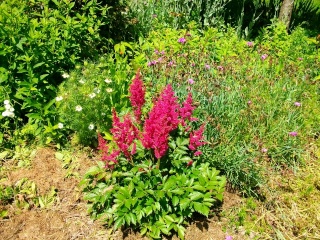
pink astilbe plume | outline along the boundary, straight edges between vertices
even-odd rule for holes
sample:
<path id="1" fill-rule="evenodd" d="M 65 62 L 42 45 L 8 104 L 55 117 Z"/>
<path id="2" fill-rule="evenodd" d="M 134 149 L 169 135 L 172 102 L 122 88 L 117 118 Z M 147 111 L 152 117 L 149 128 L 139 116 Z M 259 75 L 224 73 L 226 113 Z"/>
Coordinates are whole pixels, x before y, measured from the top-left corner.
<path id="1" fill-rule="evenodd" d="M 180 107 L 175 96 L 173 91 L 171 85 L 167 85 L 159 97 L 152 109 L 149 113 L 149 115 L 144 124 L 144 130 L 142 142 L 145 148 L 149 149 L 153 149 L 155 154 L 156 158 L 159 159 L 164 156 L 168 148 L 168 140 L 170 132 L 178 127 L 179 121 L 179 111 Z"/>
<path id="2" fill-rule="evenodd" d="M 187 99 L 183 102 L 182 107 L 179 112 L 181 120 L 182 127 L 186 125 L 186 120 L 192 121 L 196 119 L 192 117 L 193 110 L 196 108 L 192 105 L 193 99 L 192 100 L 192 95 L 193 94 L 189 93 Z"/>
<path id="3" fill-rule="evenodd" d="M 114 140 L 119 148 L 124 154 L 128 159 L 130 156 L 129 148 L 135 139 L 138 139 L 139 134 L 139 130 L 135 127 L 131 119 L 130 115 L 128 115 L 124 116 L 123 121 L 124 122 L 121 122 L 116 113 L 114 109 L 113 112 L 113 126 L 111 130 L 110 130 L 113 135 Z"/>
<path id="4" fill-rule="evenodd" d="M 113 169 L 115 163 L 116 165 L 118 162 L 116 159 L 120 153 L 120 150 L 113 150 L 110 154 L 109 152 L 109 148 L 106 141 L 103 138 L 100 134 L 99 132 L 98 135 L 98 149 L 101 151 L 102 155 L 101 160 L 105 161 L 106 162 L 106 166 L 104 167 Z"/>
<path id="5" fill-rule="evenodd" d="M 135 115 L 137 121 L 140 122 L 141 120 L 141 110 L 145 102 L 145 88 L 141 79 L 141 75 L 139 70 L 138 70 L 134 79 L 132 83 L 129 88 L 130 96 L 130 101 L 134 111 L 134 115 Z"/>
<path id="6" fill-rule="evenodd" d="M 197 150 L 198 147 L 203 145 L 207 143 L 204 140 L 203 131 L 204 133 L 204 125 L 200 125 L 202 126 L 197 130 L 194 131 L 190 133 L 190 137 L 189 148 L 191 150 Z"/>

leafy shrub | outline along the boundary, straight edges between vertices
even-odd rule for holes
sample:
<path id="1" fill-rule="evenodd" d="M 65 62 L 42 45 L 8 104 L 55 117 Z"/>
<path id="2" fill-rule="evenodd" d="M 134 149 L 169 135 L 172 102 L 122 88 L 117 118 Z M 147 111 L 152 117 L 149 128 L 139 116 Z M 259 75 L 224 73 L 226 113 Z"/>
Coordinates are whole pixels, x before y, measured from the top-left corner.
<path id="1" fill-rule="evenodd" d="M 55 101 L 58 108 L 61 123 L 65 125 L 62 126 L 73 131 L 74 131 L 82 144 L 89 145 L 96 141 L 96 131 L 97 129 L 106 135 L 110 135 L 109 130 L 111 127 L 111 109 L 112 107 L 119 111 L 124 111 L 128 105 L 127 97 L 128 80 L 131 68 L 129 66 L 126 58 L 116 55 L 115 59 L 111 54 L 100 58 L 99 62 L 93 63 L 85 62 L 83 66 L 78 65 L 74 71 L 65 75 L 69 77 L 65 81 L 61 86 Z"/>
<path id="2" fill-rule="evenodd" d="M 111 6 L 105 5 L 111 1 L 93 1 L 83 0 L 79 1 L 45 0 L 28 0 L 18 1 L 5 0 L 0 3 L 0 66 L 0 102 L 9 99 L 15 110 L 15 119 L 0 117 L 1 125 L 7 128 L 1 128 L 2 132 L 14 129 L 18 125 L 29 123 L 30 125 L 39 127 L 48 126 L 47 133 L 56 123 L 56 112 L 54 104 L 58 85 L 63 81 L 62 73 L 68 71 L 85 59 L 95 59 L 99 53 L 107 51 L 109 46 L 106 38 L 113 37 L 119 32 L 111 28 L 112 24 L 118 23 L 119 13 L 117 8 L 123 5 L 118 1 L 112 1 Z M 110 34 L 112 30 L 116 34 Z"/>
<path id="3" fill-rule="evenodd" d="M 148 115 L 144 114 L 145 100 L 145 90 L 142 84 L 139 72 L 130 87 L 130 100 L 134 114 L 126 113 L 121 120 L 113 110 L 113 126 L 111 130 L 114 140 L 108 143 L 99 135 L 99 148 L 102 153 L 102 162 L 88 171 L 82 183 L 84 186 L 85 198 L 90 204 L 89 210 L 94 217 L 104 219 L 109 225 L 114 224 L 115 229 L 125 225 L 138 227 L 142 234 L 146 234 L 152 238 L 160 238 L 161 234 L 170 235 L 172 230 L 177 231 L 180 238 L 184 238 L 184 225 L 195 211 L 208 217 L 210 209 L 217 200 L 222 200 L 225 183 L 225 178 L 218 175 L 219 171 L 210 167 L 208 163 L 203 163 L 202 153 L 198 148 L 205 144 L 203 137 L 204 125 L 195 131 L 196 120 L 192 115 L 194 108 L 191 93 L 181 106 L 178 102 L 170 85 L 166 87 L 154 103 Z M 106 172 L 105 167 L 109 168 Z"/>

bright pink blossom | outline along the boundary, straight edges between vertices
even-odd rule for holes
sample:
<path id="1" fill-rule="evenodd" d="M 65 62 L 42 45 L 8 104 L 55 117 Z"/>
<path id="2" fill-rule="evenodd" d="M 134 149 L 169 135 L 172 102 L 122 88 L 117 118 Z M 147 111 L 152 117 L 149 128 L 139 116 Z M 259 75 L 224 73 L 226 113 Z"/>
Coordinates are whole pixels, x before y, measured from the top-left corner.
<path id="1" fill-rule="evenodd" d="M 180 116 L 182 125 L 185 126 L 185 121 L 187 120 L 191 121 L 192 120 L 192 116 L 193 110 L 196 108 L 192 105 L 193 99 L 192 100 L 192 95 L 193 94 L 189 93 L 187 99 L 183 102 L 182 107 L 183 108 L 180 108 L 179 114 Z"/>
<path id="2" fill-rule="evenodd" d="M 200 125 L 202 126 L 197 130 L 194 131 L 190 133 L 190 137 L 189 148 L 191 150 L 197 150 L 198 147 L 203 145 L 207 143 L 205 141 L 204 143 L 204 138 L 203 134 L 204 130 L 204 125 Z"/>
<path id="3" fill-rule="evenodd" d="M 141 110 L 145 102 L 145 88 L 141 79 L 141 75 L 139 70 L 138 70 L 134 79 L 132 83 L 129 88 L 130 96 L 130 101 L 133 108 L 135 117 L 138 122 L 142 121 L 141 120 Z"/>
<path id="4" fill-rule="evenodd" d="M 120 150 L 113 150 L 110 154 L 109 152 L 109 148 L 106 141 L 103 138 L 99 133 L 98 135 L 98 149 L 101 151 L 102 155 L 101 160 L 102 160 L 106 162 L 106 168 L 110 168 L 113 169 L 115 163 L 116 165 L 118 162 L 116 159 L 120 153 Z"/>
<path id="5" fill-rule="evenodd" d="M 175 96 L 173 91 L 171 85 L 167 85 L 167 86 L 161 94 L 157 101 L 155 103 L 152 109 L 149 113 L 149 115 L 144 124 L 144 129 L 143 138 L 142 142 L 145 148 L 149 149 L 153 149 L 155 154 L 156 158 L 159 159 L 164 156 L 168 148 L 168 140 L 170 132 L 178 127 L 179 121 L 179 111 L 180 107 Z"/>
<path id="6" fill-rule="evenodd" d="M 202 154 L 202 152 L 198 150 L 198 152 L 197 150 L 194 154 L 194 156 L 198 156 Z"/>
<path id="7" fill-rule="evenodd" d="M 139 131 L 134 125 L 131 119 L 130 115 L 128 115 L 124 116 L 123 121 L 121 123 L 114 109 L 113 112 L 113 126 L 111 130 L 110 130 L 113 135 L 114 140 L 119 148 L 124 154 L 126 157 L 130 157 L 129 148 L 135 139 L 138 139 L 139 135 Z"/>

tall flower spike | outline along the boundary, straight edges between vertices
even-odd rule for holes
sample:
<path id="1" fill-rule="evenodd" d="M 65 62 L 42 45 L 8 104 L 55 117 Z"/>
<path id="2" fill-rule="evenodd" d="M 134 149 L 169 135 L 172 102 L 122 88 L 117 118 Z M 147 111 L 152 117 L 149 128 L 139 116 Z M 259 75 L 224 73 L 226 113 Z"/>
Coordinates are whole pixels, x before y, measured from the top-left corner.
<path id="1" fill-rule="evenodd" d="M 183 102 L 182 107 L 179 112 L 181 119 L 181 123 L 184 127 L 186 125 L 185 121 L 187 120 L 191 121 L 193 120 L 192 116 L 193 110 L 196 108 L 192 105 L 193 99 L 192 100 L 192 95 L 193 94 L 189 93 L 187 99 Z"/>
<path id="2" fill-rule="evenodd" d="M 129 159 L 130 155 L 129 149 L 134 140 L 138 138 L 139 134 L 139 132 L 132 122 L 130 115 L 128 115 L 124 116 L 123 122 L 120 121 L 114 109 L 113 110 L 113 126 L 111 130 L 110 130 L 113 135 L 114 139 L 114 140 L 119 148 L 124 154 Z"/>
<path id="3" fill-rule="evenodd" d="M 141 78 L 140 70 L 138 70 L 134 79 L 132 83 L 129 88 L 130 94 L 130 101 L 133 108 L 135 117 L 138 122 L 142 121 L 141 120 L 141 110 L 145 102 L 145 90 L 142 79 Z"/>
<path id="4" fill-rule="evenodd" d="M 167 86 L 161 94 L 157 101 L 155 103 L 152 109 L 149 113 L 149 115 L 144 124 L 144 130 L 142 142 L 145 148 L 154 149 L 154 152 L 157 159 L 159 159 L 164 156 L 168 148 L 168 140 L 170 132 L 178 127 L 179 121 L 179 111 L 180 107 L 175 96 L 173 91 L 171 85 L 167 85 Z"/>
<path id="5" fill-rule="evenodd" d="M 204 125 L 200 125 L 202 126 L 197 130 L 194 131 L 190 133 L 190 137 L 189 148 L 191 150 L 197 150 L 198 147 L 203 145 L 207 143 L 205 142 L 204 141 L 203 133 L 204 131 Z"/>

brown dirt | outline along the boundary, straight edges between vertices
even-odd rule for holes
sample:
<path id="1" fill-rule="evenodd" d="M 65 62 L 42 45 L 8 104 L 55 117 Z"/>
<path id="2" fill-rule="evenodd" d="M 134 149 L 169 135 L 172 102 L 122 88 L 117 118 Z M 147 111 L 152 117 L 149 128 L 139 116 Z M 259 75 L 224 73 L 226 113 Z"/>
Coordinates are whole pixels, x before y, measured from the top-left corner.
<path id="1" fill-rule="evenodd" d="M 0 219 L 0 233 L 1 239 L 46 239 L 112 239 L 116 240 L 123 239 L 131 240 L 138 239 L 146 239 L 129 229 L 125 229 L 113 233 L 97 221 L 91 220 L 87 213 L 85 202 L 81 201 L 81 194 L 78 188 L 79 181 L 86 170 L 95 163 L 94 159 L 90 159 L 84 155 L 76 157 L 78 163 L 75 170 L 81 175 L 78 178 L 74 177 L 66 178 L 66 170 L 62 168 L 62 162 L 56 159 L 54 150 L 46 148 L 44 149 L 39 149 L 29 169 L 17 169 L 12 171 L 8 171 L 6 184 L 15 184 L 19 179 L 26 178 L 35 182 L 40 195 L 47 193 L 53 186 L 57 192 L 57 200 L 55 204 L 48 209 L 30 208 L 32 209 L 21 210 L 11 206 L 9 219 Z M 227 221 L 216 218 L 206 219 L 200 217 L 193 220 L 188 227 L 186 231 L 186 239 L 198 240 L 225 239 L 226 235 L 223 229 Z M 225 196 L 225 200 L 222 208 L 229 208 L 239 203 L 242 199 L 235 194 L 226 192 Z M 233 233 L 233 239 L 243 239 L 243 236 L 236 237 Z M 174 236 L 168 239 L 177 240 L 178 236 Z"/>

